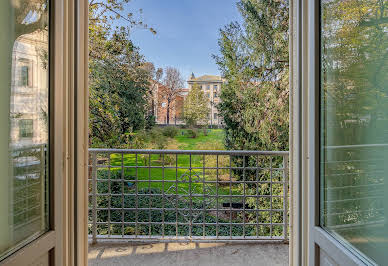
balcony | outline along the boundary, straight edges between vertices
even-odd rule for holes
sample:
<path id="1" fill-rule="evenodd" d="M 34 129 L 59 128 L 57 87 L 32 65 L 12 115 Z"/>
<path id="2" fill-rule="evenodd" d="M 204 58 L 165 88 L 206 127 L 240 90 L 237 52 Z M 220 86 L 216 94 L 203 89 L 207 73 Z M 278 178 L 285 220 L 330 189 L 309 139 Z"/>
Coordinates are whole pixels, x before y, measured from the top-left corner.
<path id="1" fill-rule="evenodd" d="M 265 265 L 286 265 L 288 261 L 288 152 L 259 151 L 159 150 L 89 149 L 89 236 L 91 244 L 89 255 L 90 263 L 95 265 L 120 263 L 124 264 L 154 264 L 158 262 L 172 265 L 198 257 L 206 265 L 216 261 L 221 265 L 251 264 L 261 262 Z M 244 258 L 250 259 L 244 263 Z"/>

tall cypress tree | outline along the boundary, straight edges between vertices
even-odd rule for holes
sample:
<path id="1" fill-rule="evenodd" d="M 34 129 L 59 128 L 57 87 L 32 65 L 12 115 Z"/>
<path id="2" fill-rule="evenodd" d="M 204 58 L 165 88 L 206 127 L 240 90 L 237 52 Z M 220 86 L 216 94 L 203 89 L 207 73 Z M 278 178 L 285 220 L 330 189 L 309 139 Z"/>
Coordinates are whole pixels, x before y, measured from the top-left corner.
<path id="1" fill-rule="evenodd" d="M 289 113 L 288 108 L 289 103 L 288 34 L 288 1 L 260 0 L 241 0 L 237 5 L 243 19 L 243 23 L 232 22 L 220 30 L 219 46 L 221 55 L 214 57 L 223 75 L 227 81 L 222 90 L 220 97 L 222 101 L 218 107 L 225 123 L 226 138 L 225 142 L 227 149 L 279 150 L 288 150 Z"/>

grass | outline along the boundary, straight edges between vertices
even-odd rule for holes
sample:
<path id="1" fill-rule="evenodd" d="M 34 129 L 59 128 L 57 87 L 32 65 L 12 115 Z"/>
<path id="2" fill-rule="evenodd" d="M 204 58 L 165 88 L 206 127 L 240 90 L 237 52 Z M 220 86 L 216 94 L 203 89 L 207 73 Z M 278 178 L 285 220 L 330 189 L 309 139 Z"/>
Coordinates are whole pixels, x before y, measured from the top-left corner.
<path id="1" fill-rule="evenodd" d="M 127 181 L 124 188 L 128 193 L 136 188 L 127 186 L 129 181 L 137 179 L 137 190 L 147 189 L 158 189 L 167 193 L 190 194 L 203 194 L 210 190 L 212 194 L 217 194 L 217 184 L 204 184 L 202 180 L 205 172 L 205 180 L 209 180 L 216 181 L 217 175 L 216 170 L 203 170 L 204 164 L 202 155 L 192 155 L 190 164 L 190 155 L 178 155 L 177 161 L 175 155 L 153 155 L 139 154 L 136 159 L 136 154 L 111 154 L 111 165 L 120 167 L 120 168 L 111 168 L 112 172 L 121 172 L 121 163 L 125 166 L 124 177 Z M 223 135 L 224 133 L 222 129 L 215 129 L 209 130 L 206 136 L 201 129 L 196 139 L 187 136 L 187 130 L 181 129 L 175 138 L 169 140 L 171 145 L 167 145 L 168 150 L 170 146 L 177 147 L 181 150 L 201 150 L 210 149 L 223 150 Z M 226 184 L 218 185 L 218 195 L 230 195 L 230 186 Z M 216 156 L 206 156 L 205 161 L 206 167 L 216 167 Z M 226 166 L 230 163 L 228 156 L 219 156 L 219 165 Z M 218 171 L 219 177 L 229 178 L 229 170 L 223 169 Z M 232 189 L 232 194 L 239 194 L 239 190 L 238 185 L 233 184 Z M 121 179 L 121 173 L 117 174 L 111 175 L 111 179 Z M 192 182 L 184 182 L 184 179 L 188 180 L 191 174 Z M 107 168 L 99 168 L 99 171 L 107 171 Z M 175 168 L 177 164 L 179 169 Z M 108 178 L 107 174 L 104 178 Z M 177 187 L 175 192 L 175 185 Z"/>
<path id="2" fill-rule="evenodd" d="M 112 210 L 108 216 L 108 210 L 100 210 L 97 214 L 97 220 L 104 223 L 109 219 L 113 222 L 119 222 L 123 219 L 127 222 L 139 221 L 139 225 L 131 225 L 111 224 L 111 234 L 121 234 L 123 229 L 126 235 L 138 234 L 143 235 L 159 235 L 163 234 L 188 236 L 189 232 L 189 225 L 159 225 L 158 222 L 187 222 L 187 218 L 194 223 L 200 223 L 204 221 L 211 223 L 220 222 L 231 222 L 231 225 L 218 225 L 218 232 L 220 236 L 228 236 L 231 230 L 233 236 L 241 236 L 245 230 L 245 235 L 270 235 L 270 226 L 255 226 L 250 223 L 257 221 L 261 223 L 278 222 L 283 220 L 280 212 L 270 214 L 269 208 L 281 209 L 283 204 L 280 198 L 271 199 L 264 197 L 259 199 L 251 197 L 248 195 L 256 195 L 256 190 L 246 191 L 246 202 L 254 206 L 257 202 L 264 211 L 249 214 L 246 218 L 246 226 L 232 224 L 242 221 L 243 217 L 241 211 L 236 211 L 232 219 L 221 211 L 218 218 L 214 213 L 203 210 L 220 206 L 225 202 L 242 202 L 242 197 L 236 197 L 232 198 L 228 195 L 243 195 L 242 184 L 229 184 L 230 174 L 229 169 L 207 169 L 203 169 L 205 163 L 206 168 L 216 166 L 216 156 L 206 155 L 205 162 L 202 155 L 192 155 L 190 161 L 190 155 L 178 155 L 177 160 L 174 155 L 119 154 L 110 154 L 110 168 L 98 168 L 98 177 L 97 192 L 101 194 L 97 198 L 97 207 L 104 208 L 108 206 L 120 209 L 123 204 L 128 208 L 157 208 L 161 210 L 134 210 L 122 212 L 121 210 Z M 189 138 L 186 130 L 180 130 L 174 138 L 170 138 L 166 149 L 195 150 L 223 150 L 223 130 L 215 129 L 209 131 L 207 135 L 200 131 L 197 138 Z M 216 226 L 193 225 L 191 234 L 197 236 L 216 234 Z M 163 208 L 183 208 L 188 206 L 189 202 L 192 206 L 193 214 L 184 213 L 167 210 Z M 228 167 L 230 158 L 226 156 L 218 156 L 218 167 Z M 108 229 L 106 224 L 97 225 L 98 234 L 108 234 Z M 269 194 L 270 190 L 267 184 L 261 184 L 259 194 Z M 282 235 L 282 227 L 274 225 L 273 230 L 273 235 Z M 216 181 L 218 177 L 225 184 L 205 183 L 202 181 Z M 206 196 L 208 194 L 219 195 L 218 199 Z M 177 196 L 167 197 L 162 194 L 180 194 Z M 273 185 L 272 190 L 282 190 Z M 198 213 L 202 213 L 197 218 L 193 217 Z M 191 194 L 199 194 L 191 198 Z M 147 225 L 151 221 L 157 223 Z M 190 175 L 192 181 L 188 182 Z M 258 178 L 263 181 L 263 176 Z M 250 171 L 246 170 L 247 176 Z"/>
<path id="3" fill-rule="evenodd" d="M 224 131 L 221 129 L 212 129 L 208 131 L 208 135 L 206 137 L 201 129 L 200 133 L 197 138 L 191 138 L 187 137 L 187 130 L 180 130 L 177 136 L 174 138 L 177 142 L 179 146 L 179 149 L 184 150 L 191 150 L 202 149 L 203 146 L 208 144 L 212 145 L 217 144 L 224 149 L 223 141 L 224 139 Z"/>

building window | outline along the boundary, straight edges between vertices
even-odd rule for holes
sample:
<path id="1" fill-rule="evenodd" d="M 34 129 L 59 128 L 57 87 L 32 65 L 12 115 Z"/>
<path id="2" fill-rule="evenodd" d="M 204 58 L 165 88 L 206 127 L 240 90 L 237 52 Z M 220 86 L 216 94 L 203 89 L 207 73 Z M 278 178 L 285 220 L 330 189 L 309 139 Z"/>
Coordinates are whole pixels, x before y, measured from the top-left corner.
<path id="1" fill-rule="evenodd" d="M 217 96 L 217 92 L 214 92 L 214 98 L 215 98 L 219 97 Z"/>
<path id="2" fill-rule="evenodd" d="M 207 85 L 206 89 L 209 90 L 210 90 L 210 85 Z"/>
<path id="3" fill-rule="evenodd" d="M 210 98 L 210 93 L 207 93 L 207 97 Z"/>
<path id="4" fill-rule="evenodd" d="M 33 120 L 31 119 L 21 119 L 23 120 L 19 120 L 19 136 L 22 138 L 32 138 L 33 136 Z"/>
<path id="5" fill-rule="evenodd" d="M 217 119 L 218 118 L 218 114 L 216 113 L 214 113 L 214 119 Z"/>
<path id="6" fill-rule="evenodd" d="M 26 59 L 20 59 L 19 61 L 18 74 L 17 85 L 20 86 L 27 87 L 31 87 L 31 71 L 30 60 Z"/>
<path id="7" fill-rule="evenodd" d="M 213 88 L 215 90 L 217 90 L 218 89 L 218 85 L 214 85 Z"/>

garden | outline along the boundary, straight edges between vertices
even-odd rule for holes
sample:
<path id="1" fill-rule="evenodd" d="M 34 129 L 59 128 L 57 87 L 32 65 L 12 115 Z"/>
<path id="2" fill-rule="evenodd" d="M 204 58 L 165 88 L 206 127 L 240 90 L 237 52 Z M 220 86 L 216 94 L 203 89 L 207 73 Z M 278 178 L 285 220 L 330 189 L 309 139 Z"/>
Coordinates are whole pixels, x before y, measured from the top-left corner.
<path id="1" fill-rule="evenodd" d="M 280 236 L 283 232 L 283 195 L 283 172 L 279 170 L 270 171 L 264 167 L 271 165 L 273 169 L 281 168 L 281 158 L 273 157 L 271 163 L 267 157 L 259 158 L 257 156 L 176 154 L 166 152 L 165 154 L 131 153 L 126 154 L 120 153 L 96 153 L 98 165 L 97 176 L 97 221 L 103 222 L 97 226 L 98 234 L 108 234 L 108 219 L 111 234 L 126 235 L 194 235 L 245 236 L 267 235 Z M 159 128 L 155 127 L 147 132 L 139 132 L 130 136 L 133 142 L 130 148 L 174 150 L 223 150 L 223 129 L 188 129 L 172 127 Z M 261 168 L 241 170 L 234 169 L 244 165 L 251 166 L 260 164 Z M 271 220 L 275 225 L 267 225 Z M 267 197 L 271 194 L 275 197 Z"/>

